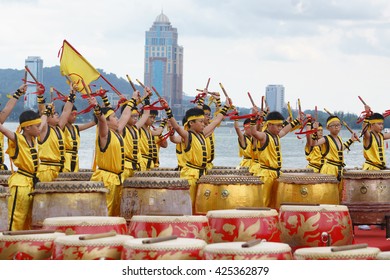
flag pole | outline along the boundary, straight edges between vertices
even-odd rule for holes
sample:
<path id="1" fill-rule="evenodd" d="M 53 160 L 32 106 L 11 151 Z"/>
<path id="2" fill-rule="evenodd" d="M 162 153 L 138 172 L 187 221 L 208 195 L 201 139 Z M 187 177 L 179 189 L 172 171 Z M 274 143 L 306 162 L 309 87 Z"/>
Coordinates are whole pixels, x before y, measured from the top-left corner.
<path id="1" fill-rule="evenodd" d="M 116 89 L 104 76 L 100 74 L 100 76 L 111 88 L 118 96 L 123 96 L 123 94 L 119 92 L 120 91 Z"/>

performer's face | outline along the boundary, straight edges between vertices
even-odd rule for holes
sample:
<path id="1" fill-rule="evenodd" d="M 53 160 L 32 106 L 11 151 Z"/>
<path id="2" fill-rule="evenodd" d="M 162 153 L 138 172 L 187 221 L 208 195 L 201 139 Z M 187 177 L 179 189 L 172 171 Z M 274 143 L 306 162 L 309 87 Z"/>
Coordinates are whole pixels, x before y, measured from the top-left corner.
<path id="1" fill-rule="evenodd" d="M 110 129 L 117 130 L 118 128 L 118 119 L 116 115 L 114 114 L 116 113 L 113 113 L 108 117 L 107 124 Z"/>
<path id="2" fill-rule="evenodd" d="M 203 130 L 205 126 L 205 120 L 203 119 L 198 119 L 190 121 L 191 123 L 191 130 L 192 130 L 198 133 L 203 132 Z"/>

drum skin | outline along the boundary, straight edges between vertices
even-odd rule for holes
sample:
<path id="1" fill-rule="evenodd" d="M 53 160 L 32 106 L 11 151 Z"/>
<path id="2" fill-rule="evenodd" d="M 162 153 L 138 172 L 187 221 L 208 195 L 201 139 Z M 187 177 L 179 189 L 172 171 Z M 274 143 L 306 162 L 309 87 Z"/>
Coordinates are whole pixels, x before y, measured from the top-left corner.
<path id="1" fill-rule="evenodd" d="M 150 238 L 139 238 L 127 241 L 124 244 L 122 256 L 122 260 L 203 260 L 203 248 L 208 244 L 203 240 L 197 239 L 183 238 L 179 238 L 172 240 L 157 243 L 149 244 L 143 244 L 142 241 Z"/>
<path id="2" fill-rule="evenodd" d="M 16 235 L 4 235 L 0 232 L 0 260 L 24 259 L 27 260 L 46 260 L 51 258 L 52 256 L 54 245 L 54 240 L 59 237 L 64 236 L 64 233 L 51 233 Z"/>
<path id="3" fill-rule="evenodd" d="M 349 245 L 353 243 L 352 223 L 347 206 L 340 205 L 324 205 L 314 206 L 282 205 L 279 211 L 279 221 L 281 233 L 281 241 L 290 245 L 293 250 L 306 247 L 317 247 L 328 246 L 322 236 L 325 232 L 330 238 L 329 245 L 333 245 L 337 246 L 344 245 Z"/>
<path id="4" fill-rule="evenodd" d="M 144 215 L 160 213 L 172 214 L 191 215 L 192 213 L 192 207 L 189 189 L 189 185 L 187 180 L 178 178 L 138 177 L 132 177 L 125 180 L 123 185 L 121 205 L 121 216 L 129 221 L 133 215 Z"/>
<path id="5" fill-rule="evenodd" d="M 203 216 L 148 216 L 136 215 L 131 218 L 129 226 L 129 230 L 128 234 L 136 238 L 144 238 L 149 237 L 151 238 L 173 236 L 172 235 L 182 238 L 194 238 L 201 239 L 208 243 L 211 241 L 211 236 L 207 217 Z"/>
<path id="6" fill-rule="evenodd" d="M 76 216 L 72 217 L 58 217 L 46 218 L 43 222 L 43 229 L 52 230 L 59 232 L 63 232 L 67 235 L 84 234 L 93 234 L 114 231 L 118 234 L 127 234 L 127 227 L 126 220 L 121 217 L 92 216 Z"/>
<path id="7" fill-rule="evenodd" d="M 343 172 L 343 192 L 342 203 L 353 203 L 357 202 L 368 203 L 372 203 L 376 202 L 380 203 L 385 202 L 390 202 L 390 170 L 351 170 Z"/>
<path id="8" fill-rule="evenodd" d="M 3 231 L 8 230 L 8 199 L 10 195 L 9 196 L 8 188 L 1 185 L 0 186 L 0 231 Z"/>
<path id="9" fill-rule="evenodd" d="M 335 176 L 316 173 L 284 173 L 276 180 L 278 181 L 276 193 L 275 208 L 279 209 L 281 204 L 287 202 L 300 203 L 304 204 L 307 203 L 314 204 L 312 203 L 325 204 L 340 204 L 338 186 L 339 182 Z"/>
<path id="10" fill-rule="evenodd" d="M 262 242 L 254 246 L 246 248 L 242 248 L 242 244 L 245 242 L 231 242 L 229 243 L 222 243 L 208 244 L 204 249 L 204 256 L 205 260 L 292 260 L 292 255 L 291 248 L 287 244 L 275 242 Z"/>
<path id="11" fill-rule="evenodd" d="M 234 209 L 238 207 L 257 207 L 261 206 L 262 187 L 263 185 L 258 177 L 250 176 L 217 175 L 216 175 L 205 175 L 200 178 L 198 182 L 195 203 L 195 214 L 207 214 L 208 211 L 215 210 Z"/>
<path id="12" fill-rule="evenodd" d="M 267 241 L 280 242 L 280 231 L 277 211 L 273 209 L 267 210 L 233 210 L 218 210 L 208 211 L 207 216 L 210 228 L 212 241 L 213 243 L 224 242 L 230 242 L 247 241 L 257 239 L 263 239 Z"/>
<path id="13" fill-rule="evenodd" d="M 378 254 L 376 258 L 378 260 L 390 260 L 390 251 L 385 251 L 378 253 Z"/>
<path id="14" fill-rule="evenodd" d="M 43 222 L 45 218 L 54 217 L 79 216 L 107 216 L 108 214 L 106 200 L 106 195 L 107 191 L 102 182 L 80 181 L 62 181 L 58 182 L 54 181 L 52 182 L 41 182 L 36 184 L 35 189 L 33 193 L 32 228 L 38 229 L 42 228 Z"/>
<path id="15" fill-rule="evenodd" d="M 375 260 L 380 251 L 380 248 L 368 247 L 366 248 L 349 250 L 336 252 L 332 252 L 331 249 L 333 247 L 314 247 L 310 248 L 303 248 L 299 249 L 294 252 L 294 259 L 299 260 Z"/>
<path id="16" fill-rule="evenodd" d="M 99 259 L 116 260 L 120 260 L 123 248 L 123 244 L 128 240 L 133 239 L 133 237 L 126 235 L 118 235 L 114 236 L 95 239 L 87 240 L 79 240 L 79 237 L 84 235 L 71 235 L 57 238 L 54 242 L 54 246 L 53 257 L 54 260 L 94 260 Z"/>

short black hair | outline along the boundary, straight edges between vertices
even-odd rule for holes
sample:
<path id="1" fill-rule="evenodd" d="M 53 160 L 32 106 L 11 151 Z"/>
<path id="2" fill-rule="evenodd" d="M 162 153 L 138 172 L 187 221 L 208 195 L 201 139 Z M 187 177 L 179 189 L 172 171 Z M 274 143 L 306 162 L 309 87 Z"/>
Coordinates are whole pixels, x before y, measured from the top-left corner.
<path id="1" fill-rule="evenodd" d="M 370 120 L 384 120 L 384 118 L 382 114 L 378 113 L 374 113 L 367 119 Z"/>
<path id="2" fill-rule="evenodd" d="M 283 122 L 284 118 L 283 116 L 280 112 L 276 111 L 273 111 L 268 114 L 267 115 L 266 119 L 269 120 L 282 120 Z"/>
<path id="3" fill-rule="evenodd" d="M 250 118 L 246 118 L 248 119 L 245 119 L 243 124 L 245 125 L 246 124 L 250 123 L 251 119 L 250 121 Z"/>
<path id="4" fill-rule="evenodd" d="M 40 117 L 39 113 L 32 110 L 27 110 L 23 112 L 22 112 L 19 117 L 19 123 L 21 124 L 25 122 L 37 119 L 41 118 Z"/>
<path id="5" fill-rule="evenodd" d="M 207 110 L 211 112 L 211 109 L 208 105 L 204 104 L 202 108 L 204 109 L 202 110 Z"/>
<path id="6" fill-rule="evenodd" d="M 101 107 L 101 111 L 102 115 L 106 114 L 109 110 L 115 110 L 110 107 Z M 94 119 L 95 123 L 98 123 L 98 120 L 95 114 L 93 114 Z M 105 118 L 107 119 L 105 120 L 108 120 L 109 116 Z M 115 111 L 114 112 L 115 114 Z"/>

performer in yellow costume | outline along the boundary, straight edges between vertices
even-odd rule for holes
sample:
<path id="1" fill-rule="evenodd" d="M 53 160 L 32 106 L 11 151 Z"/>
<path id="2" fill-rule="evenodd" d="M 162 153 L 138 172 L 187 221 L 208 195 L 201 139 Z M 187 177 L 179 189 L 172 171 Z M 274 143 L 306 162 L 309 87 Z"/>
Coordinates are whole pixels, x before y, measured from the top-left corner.
<path id="1" fill-rule="evenodd" d="M 122 113 L 120 120 L 116 117 L 115 112 L 112 108 L 108 107 L 101 108 L 94 97 L 90 97 L 88 102 L 94 106 L 95 119 L 97 119 L 98 127 L 98 134 L 96 140 L 96 145 L 95 158 L 97 169 L 92 173 L 91 181 L 102 181 L 108 190 L 106 197 L 108 212 L 109 216 L 120 216 L 120 208 L 122 185 L 122 174 L 124 170 L 125 161 L 124 142 L 122 137 L 123 131 L 131 114 L 131 108 L 135 106 L 136 102 L 134 98 L 130 99 L 127 103 L 121 106 L 126 106 Z"/>
<path id="2" fill-rule="evenodd" d="M 207 163 L 206 137 L 210 135 L 223 119 L 230 107 L 231 102 L 228 98 L 225 105 L 212 122 L 207 126 L 205 126 L 205 121 L 204 110 L 197 108 L 188 109 L 185 116 L 186 122 L 183 128 L 179 126 L 172 114 L 172 112 L 167 103 L 163 98 L 160 101 L 165 110 L 169 120 L 169 123 L 182 138 L 185 146 L 185 151 L 186 165 L 181 169 L 180 177 L 187 179 L 190 185 L 190 193 L 193 209 L 195 205 L 196 191 L 197 181 L 202 175 L 206 173 Z"/>
<path id="3" fill-rule="evenodd" d="M 283 115 L 276 111 L 268 113 L 267 120 L 265 124 L 264 131 L 258 131 L 256 128 L 256 117 L 251 117 L 251 131 L 252 137 L 256 138 L 260 143 L 261 156 L 259 157 L 259 161 L 261 168 L 259 173 L 253 175 L 259 176 L 263 183 L 262 190 L 262 196 L 261 206 L 272 207 L 274 202 L 274 195 L 276 192 L 276 180 L 281 174 L 282 161 L 281 146 L 280 139 L 286 135 L 296 126 L 300 124 L 299 118 L 286 125 L 283 125 L 284 119 Z M 253 115 L 258 115 L 258 108 L 254 106 L 252 111 Z M 260 115 L 263 115 L 262 111 Z"/>
<path id="4" fill-rule="evenodd" d="M 324 163 L 324 159 L 321 153 L 321 150 L 319 146 L 312 146 L 311 144 L 312 140 L 317 139 L 321 139 L 323 136 L 323 127 L 321 123 L 319 123 L 318 126 L 317 130 L 315 134 L 306 134 L 306 139 L 307 139 L 305 147 L 305 151 L 306 159 L 308 162 L 307 168 L 312 169 L 314 173 L 319 173 Z M 313 127 L 311 122 L 307 122 L 307 126 L 306 129 L 312 131 Z"/>
<path id="5" fill-rule="evenodd" d="M 239 155 L 242 159 L 238 165 L 242 167 L 246 167 L 250 168 L 253 164 L 254 160 L 254 157 L 252 145 L 252 139 L 250 125 L 250 118 L 246 119 L 245 120 L 243 124 L 244 126 L 244 133 L 242 133 L 240 126 L 239 128 L 238 120 L 234 120 L 234 126 L 236 133 L 238 136 Z"/>
<path id="6" fill-rule="evenodd" d="M 363 152 L 365 160 L 362 169 L 365 170 L 382 170 L 386 169 L 386 157 L 384 149 L 384 140 L 390 139 L 390 133 L 383 133 L 384 123 L 384 118 L 382 114 L 377 113 L 373 113 L 369 118 L 365 119 L 363 126 Z"/>

